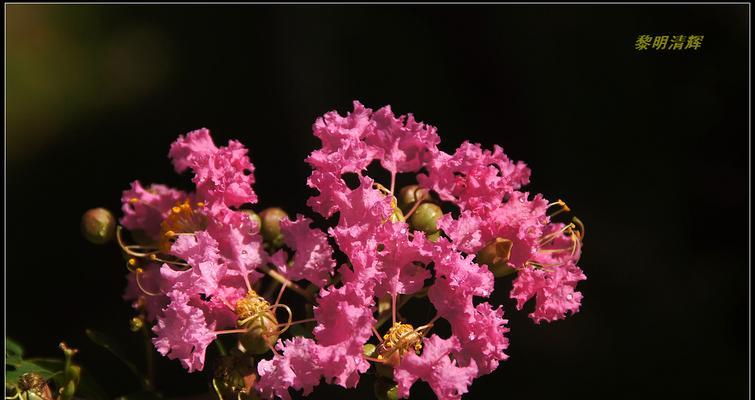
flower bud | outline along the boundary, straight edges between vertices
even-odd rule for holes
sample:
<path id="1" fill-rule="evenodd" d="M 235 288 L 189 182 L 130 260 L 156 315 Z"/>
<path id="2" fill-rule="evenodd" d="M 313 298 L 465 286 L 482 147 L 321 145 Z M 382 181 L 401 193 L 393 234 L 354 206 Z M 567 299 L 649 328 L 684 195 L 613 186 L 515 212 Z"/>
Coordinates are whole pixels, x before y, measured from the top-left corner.
<path id="1" fill-rule="evenodd" d="M 103 244 L 113 239 L 115 233 L 116 221 L 111 212 L 104 208 L 95 208 L 89 210 L 83 214 L 81 224 L 81 229 L 84 236 L 87 240 L 95 244 Z"/>
<path id="2" fill-rule="evenodd" d="M 363 345 L 363 353 L 365 356 L 372 357 L 376 350 L 376 346 L 374 344 L 368 343 Z"/>
<path id="3" fill-rule="evenodd" d="M 404 215 L 402 211 L 399 207 L 395 206 L 394 205 L 393 210 L 393 211 L 389 218 L 391 222 L 396 222 L 403 221 L 405 220 Z"/>
<path id="4" fill-rule="evenodd" d="M 273 247 L 277 248 L 283 246 L 283 237 L 280 226 L 280 221 L 285 218 L 288 218 L 288 214 L 282 209 L 277 207 L 271 207 L 260 212 L 259 216 L 261 223 L 260 231 L 265 241 L 272 245 Z"/>
<path id="5" fill-rule="evenodd" d="M 478 252 L 476 262 L 479 264 L 483 264 L 487 265 L 496 278 L 506 276 L 516 271 L 508 265 L 512 246 L 511 240 L 501 238 L 497 238 Z"/>
<path id="6" fill-rule="evenodd" d="M 18 379 L 17 386 L 20 393 L 20 399 L 39 400 L 52 400 L 53 398 L 52 393 L 44 378 L 35 373 L 25 373 Z"/>
<path id="7" fill-rule="evenodd" d="M 416 201 L 424 201 L 430 198 L 428 190 L 420 187 L 420 186 L 415 184 L 403 187 L 399 192 L 398 201 L 398 205 L 404 213 L 408 212 Z"/>
<path id="8" fill-rule="evenodd" d="M 245 350 L 251 354 L 262 354 L 266 352 L 275 345 L 279 335 L 278 322 L 274 314 L 271 310 L 266 310 L 242 325 L 243 329 L 244 327 L 248 331 L 241 336 L 240 341 Z"/>
<path id="9" fill-rule="evenodd" d="M 257 213 L 252 210 L 246 209 L 244 209 L 240 211 L 242 211 L 247 214 L 252 221 L 261 229 L 261 221 L 260 217 Z"/>
<path id="10" fill-rule="evenodd" d="M 436 204 L 430 203 L 422 203 L 415 211 L 410 218 L 410 225 L 413 229 L 422 231 L 429 235 L 436 233 L 438 231 L 436 223 L 439 218 L 443 215 L 442 210 Z"/>

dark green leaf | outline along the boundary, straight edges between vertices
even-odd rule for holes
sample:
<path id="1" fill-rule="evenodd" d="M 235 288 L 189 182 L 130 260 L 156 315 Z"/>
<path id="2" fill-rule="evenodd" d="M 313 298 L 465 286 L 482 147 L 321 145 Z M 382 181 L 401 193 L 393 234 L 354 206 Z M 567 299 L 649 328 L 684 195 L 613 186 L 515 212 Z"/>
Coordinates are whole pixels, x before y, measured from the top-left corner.
<path id="1" fill-rule="evenodd" d="M 35 373 L 48 380 L 57 374 L 62 374 L 61 370 L 53 368 L 49 368 L 45 365 L 41 365 L 31 360 L 22 360 L 10 368 L 6 368 L 6 382 L 13 383 L 15 384 L 22 375 L 26 373 Z"/>
<path id="2" fill-rule="evenodd" d="M 23 352 L 23 348 L 16 342 L 10 338 L 6 337 L 5 342 L 5 348 L 6 364 L 11 364 L 19 362 L 22 360 Z"/>

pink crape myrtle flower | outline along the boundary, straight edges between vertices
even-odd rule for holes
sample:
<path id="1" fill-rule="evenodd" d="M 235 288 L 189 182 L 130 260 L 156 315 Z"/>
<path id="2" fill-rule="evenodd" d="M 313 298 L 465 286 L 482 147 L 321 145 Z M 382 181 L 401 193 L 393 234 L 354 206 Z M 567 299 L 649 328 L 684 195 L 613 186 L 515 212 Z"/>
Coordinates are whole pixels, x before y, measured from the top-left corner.
<path id="1" fill-rule="evenodd" d="M 534 297 L 536 301 L 535 310 L 528 316 L 538 323 L 542 321 L 553 321 L 564 318 L 568 313 L 576 313 L 579 309 L 583 294 L 575 290 L 578 283 L 586 279 L 584 273 L 576 264 L 581 252 L 581 243 L 564 234 L 564 224 L 552 224 L 548 226 L 547 235 L 552 235 L 553 239 L 534 260 L 539 264 L 540 268 L 526 268 L 522 270 L 514 281 L 510 297 L 517 301 L 517 309 L 521 310 L 526 302 Z"/>
<path id="2" fill-rule="evenodd" d="M 376 328 L 376 304 L 380 301 L 394 301 L 398 295 L 411 295 L 425 289 L 428 281 L 434 280 L 427 293 L 437 311 L 435 319 L 425 324 L 417 322 L 418 329 L 430 329 L 434 320 L 444 318 L 452 325 L 453 337 L 448 340 L 422 338 L 423 333 L 417 333 L 412 345 L 418 348 L 426 346 L 421 358 L 410 351 L 398 362 L 394 377 L 401 383 L 399 393 L 405 396 L 412 383 L 419 379 L 427 381 L 440 398 L 458 398 L 475 377 L 493 371 L 506 356 L 504 352 L 508 344 L 502 311 L 484 302 L 474 306 L 474 297 L 488 297 L 493 289 L 493 276 L 487 268 L 473 262 L 474 255 L 464 255 L 445 237 L 434 243 L 421 231 L 413 229 L 397 212 L 394 197 L 396 173 L 416 172 L 429 166 L 440 153 L 436 146 L 440 141 L 435 128 L 419 123 L 411 116 L 394 117 L 388 106 L 374 112 L 355 101 L 353 112 L 343 117 L 332 111 L 316 121 L 314 131 L 324 145 L 306 160 L 314 169 L 307 183 L 319 192 L 307 202 L 314 210 L 327 218 L 338 212 L 338 223 L 327 231 L 350 262 L 338 269 L 342 286 L 322 288 L 315 311 L 315 339 L 305 345 L 309 363 L 327 381 L 346 387 L 356 386 L 360 374 L 370 368 L 362 352 Z M 280 341 L 277 346 L 281 352 L 259 370 L 263 395 L 287 398 L 287 388 L 302 389 L 307 393 L 313 380 L 298 380 L 286 367 L 301 356 L 295 351 L 304 343 Z M 376 160 L 391 175 L 390 190 L 365 174 L 367 166 Z M 386 357 L 398 348 L 402 355 L 407 344 L 397 330 L 410 331 L 415 327 L 394 319 L 394 324 L 385 336 L 398 338 L 394 349 L 385 353 Z M 526 178 L 522 167 L 504 165 L 516 175 L 498 186 L 513 187 Z M 479 151 L 478 159 L 503 164 L 507 161 L 500 151 L 490 154 Z M 352 190 L 343 178 L 344 173 L 356 173 L 360 184 Z M 465 194 L 460 182 L 458 193 Z M 485 172 L 473 172 L 485 177 Z"/>
<path id="3" fill-rule="evenodd" d="M 321 287 L 325 286 L 329 282 L 337 262 L 332 257 L 332 249 L 328 241 L 327 235 L 320 230 L 311 228 L 312 220 L 302 215 L 298 215 L 296 220 L 283 219 L 280 223 L 286 245 L 296 252 L 291 265 L 287 265 L 282 259 L 275 262 L 279 270 L 293 280 L 305 279 Z M 282 253 L 277 256 L 282 257 Z"/>
<path id="4" fill-rule="evenodd" d="M 244 207 L 256 203 L 254 168 L 243 145 L 233 139 L 225 146 L 216 146 L 206 128 L 180 136 L 170 147 L 169 156 L 177 173 L 191 170 L 195 191 L 187 193 L 159 185 L 143 186 L 136 180 L 123 195 L 123 225 L 147 244 L 121 246 L 132 258 L 125 297 L 153 323 L 154 343 L 159 353 L 177 360 L 190 372 L 204 369 L 206 347 L 222 333 L 249 333 L 241 328 L 265 319 L 265 312 L 289 306 L 279 304 L 285 288 L 293 285 L 312 305 L 312 318 L 276 326 L 313 322 L 312 337 L 282 338 L 277 334 L 261 347 L 271 349 L 271 358 L 257 358 L 254 391 L 263 398 L 291 399 L 291 389 L 309 395 L 320 382 L 354 389 L 373 363 L 391 373 L 399 398 L 408 397 L 415 382 L 425 381 L 440 399 L 460 399 L 476 378 L 494 372 L 507 357 L 509 326 L 503 308 L 486 301 L 494 291 L 496 277 L 514 275 L 510 295 L 519 311 L 534 305 L 529 317 L 537 323 L 559 320 L 580 310 L 582 296 L 576 285 L 587 278 L 578 266 L 585 230 L 578 218 L 566 223 L 558 216 L 569 208 L 562 201 L 550 202 L 542 195 L 521 190 L 530 180 L 531 171 L 522 161 L 512 161 L 498 145 L 489 150 L 465 141 L 452 154 L 439 150 L 440 138 L 436 128 L 417 121 L 412 114 L 396 116 L 389 105 L 375 111 L 354 100 L 352 111 L 343 116 L 332 110 L 316 120 L 311 129 L 322 145 L 304 160 L 313 168 L 306 184 L 317 192 L 306 201 L 311 210 L 334 223 L 322 232 L 305 214 L 278 220 L 281 241 L 273 241 Z M 435 313 L 429 320 L 408 320 L 398 311 L 409 298 L 426 298 Z M 263 273 L 285 277 L 273 308 L 252 289 L 262 283 Z M 449 323 L 451 335 L 444 339 L 431 332 L 440 318 Z M 414 178 L 418 185 L 397 188 L 397 174 Z M 378 166 L 384 170 L 382 176 L 368 176 Z M 144 263 L 135 261 L 142 253 L 151 255 Z M 261 313 L 241 310 L 263 306 Z"/>
<path id="5" fill-rule="evenodd" d="M 208 323 L 204 314 L 199 308 L 189 305 L 190 297 L 180 291 L 171 291 L 168 296 L 171 300 L 169 306 L 165 309 L 163 314 L 158 320 L 153 330 L 158 335 L 154 342 L 156 350 L 171 359 L 178 359 L 185 368 L 190 372 L 202 370 L 204 363 L 205 349 L 216 337 L 213 331 L 216 326 Z"/>
<path id="6" fill-rule="evenodd" d="M 130 272 L 125 298 L 132 301 L 135 308 L 144 309 L 146 320 L 155 322 L 153 342 L 160 353 L 172 359 L 178 359 L 189 372 L 203 370 L 205 349 L 217 336 L 218 330 L 235 328 L 238 317 L 233 306 L 248 293 L 261 275 L 257 269 L 272 259 L 264 248 L 258 225 L 247 212 L 237 209 L 242 205 L 256 203 L 257 196 L 252 187 L 254 167 L 247 156 L 247 150 L 238 141 L 230 141 L 227 146 L 216 147 L 207 129 L 200 129 L 181 136 L 171 145 L 169 155 L 178 173 L 191 169 L 196 190 L 189 194 L 160 185 L 152 185 L 145 189 L 137 180 L 123 195 L 123 226 L 132 231 L 143 231 L 152 244 L 140 247 L 140 252 L 153 246 L 164 250 L 165 254 L 153 259 L 164 262 L 151 262 Z M 295 279 L 311 279 L 321 286 L 335 264 L 325 234 L 308 228 L 308 220 L 301 219 L 285 226 L 288 232 L 286 240 L 296 251 L 294 264 L 290 270 Z"/>
<path id="7" fill-rule="evenodd" d="M 421 356 L 409 352 L 395 370 L 394 377 L 398 384 L 398 394 L 400 398 L 407 398 L 412 385 L 419 379 L 428 383 L 440 400 L 447 400 L 460 399 L 462 395 L 468 391 L 468 387 L 478 373 L 476 365 L 473 363 L 465 367 L 461 367 L 448 356 L 454 351 L 460 348 L 458 340 L 455 336 L 443 341 L 438 335 L 433 335 L 424 341 L 425 348 Z"/>
<path id="8" fill-rule="evenodd" d="M 503 152 L 501 147 L 495 146 L 493 151 L 482 149 L 480 145 L 465 142 L 451 155 L 439 150 L 435 151 L 427 164 L 428 174 L 419 174 L 416 180 L 423 186 L 436 192 L 442 200 L 455 202 L 462 210 L 474 210 L 484 207 L 494 207 L 498 205 L 505 195 L 529 183 L 530 171 L 523 162 L 512 162 Z"/>

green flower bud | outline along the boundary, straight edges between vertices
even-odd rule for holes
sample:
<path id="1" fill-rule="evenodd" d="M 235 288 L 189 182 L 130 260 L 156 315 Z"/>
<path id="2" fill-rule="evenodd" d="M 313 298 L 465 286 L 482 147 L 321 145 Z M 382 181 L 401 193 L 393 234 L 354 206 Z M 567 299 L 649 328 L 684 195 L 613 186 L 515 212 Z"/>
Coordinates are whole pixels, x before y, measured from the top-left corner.
<path id="1" fill-rule="evenodd" d="M 372 357 L 375 352 L 376 348 L 376 346 L 374 344 L 368 343 L 363 346 L 363 353 L 365 356 Z"/>
<path id="2" fill-rule="evenodd" d="M 53 398 L 52 393 L 44 378 L 35 373 L 25 373 L 18 379 L 17 386 L 21 400 L 52 400 Z"/>
<path id="3" fill-rule="evenodd" d="M 395 206 L 394 205 L 393 210 L 393 211 L 389 218 L 391 222 L 396 222 L 403 221 L 405 220 L 404 215 L 401 209 Z"/>
<path id="4" fill-rule="evenodd" d="M 257 316 L 245 323 L 242 327 L 248 331 L 241 336 L 240 341 L 245 350 L 251 354 L 262 354 L 266 352 L 275 345 L 279 335 L 278 322 L 274 314 L 270 309 L 265 312 L 262 312 Z"/>
<path id="5" fill-rule="evenodd" d="M 255 222 L 255 224 L 261 228 L 261 224 L 262 225 L 260 216 L 255 212 L 253 210 L 245 209 L 241 210 L 249 216 L 251 220 Z"/>
<path id="6" fill-rule="evenodd" d="M 259 214 L 261 225 L 260 231 L 265 241 L 272 245 L 275 249 L 283 246 L 283 237 L 280 226 L 280 219 L 288 218 L 288 214 L 283 209 L 275 207 L 271 207 L 264 210 Z"/>
<path id="7" fill-rule="evenodd" d="M 430 196 L 428 190 L 420 187 L 420 186 L 415 184 L 403 187 L 399 192 L 398 201 L 398 205 L 404 213 L 409 211 L 416 201 L 424 201 L 429 200 Z"/>
<path id="8" fill-rule="evenodd" d="M 477 264 L 483 264 L 487 265 L 496 278 L 503 277 L 515 272 L 513 268 L 508 265 L 512 246 L 514 244 L 510 240 L 502 238 L 497 238 L 478 252 L 476 260 Z"/>
<path id="9" fill-rule="evenodd" d="M 95 208 L 89 210 L 83 214 L 81 224 L 81 229 L 84 237 L 89 241 L 95 244 L 103 244 L 113 239 L 115 232 L 116 222 L 115 218 L 111 212 L 104 208 Z"/>
<path id="10" fill-rule="evenodd" d="M 436 223 L 439 218 L 443 215 L 442 210 L 436 204 L 430 203 L 422 203 L 415 211 L 410 218 L 410 225 L 413 229 L 422 231 L 429 235 L 435 234 L 438 230 Z"/>

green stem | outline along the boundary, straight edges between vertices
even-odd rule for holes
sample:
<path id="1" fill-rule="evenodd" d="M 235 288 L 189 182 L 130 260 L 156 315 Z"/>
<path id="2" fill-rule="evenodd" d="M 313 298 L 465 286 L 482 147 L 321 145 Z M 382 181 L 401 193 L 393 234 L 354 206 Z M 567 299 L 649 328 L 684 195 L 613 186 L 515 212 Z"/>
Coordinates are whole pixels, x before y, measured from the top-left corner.
<path id="1" fill-rule="evenodd" d="M 387 321 L 392 319 L 392 310 L 387 310 L 381 314 L 375 326 L 375 328 L 379 330 L 382 325 Z M 396 309 L 397 311 L 401 309 L 413 296 L 405 296 L 407 295 L 401 297 L 401 299 L 398 303 Z"/>
<path id="2" fill-rule="evenodd" d="M 226 356 L 227 354 L 227 352 L 224 346 L 220 340 L 219 339 L 215 339 L 214 342 L 221 356 Z"/>
<path id="3" fill-rule="evenodd" d="M 144 323 L 141 328 L 144 340 L 145 352 L 146 367 L 147 371 L 146 376 L 146 390 L 150 391 L 154 390 L 155 386 L 155 376 L 154 357 L 152 349 L 152 345 L 147 328 L 147 322 Z"/>
<path id="4" fill-rule="evenodd" d="M 297 284 L 292 282 L 282 275 L 277 271 L 271 268 L 266 265 L 263 265 L 258 268 L 275 280 L 284 285 L 288 288 L 300 295 L 306 300 L 311 303 L 314 303 L 314 299 L 312 295 L 303 289 Z"/>

